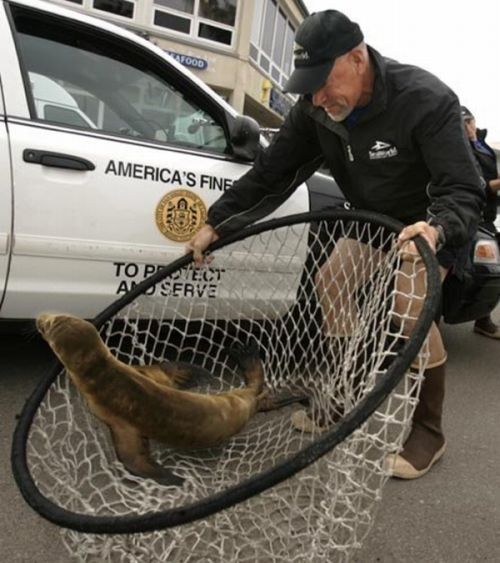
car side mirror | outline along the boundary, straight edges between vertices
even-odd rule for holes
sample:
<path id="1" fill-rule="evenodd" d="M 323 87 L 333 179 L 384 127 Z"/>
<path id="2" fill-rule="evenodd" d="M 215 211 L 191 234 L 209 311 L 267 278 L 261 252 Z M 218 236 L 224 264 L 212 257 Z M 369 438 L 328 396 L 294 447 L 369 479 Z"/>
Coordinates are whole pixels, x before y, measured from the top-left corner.
<path id="1" fill-rule="evenodd" d="M 253 118 L 246 116 L 237 116 L 234 120 L 230 127 L 230 139 L 233 152 L 236 156 L 244 160 L 253 161 L 256 157 L 260 148 L 260 129 L 259 125 Z"/>

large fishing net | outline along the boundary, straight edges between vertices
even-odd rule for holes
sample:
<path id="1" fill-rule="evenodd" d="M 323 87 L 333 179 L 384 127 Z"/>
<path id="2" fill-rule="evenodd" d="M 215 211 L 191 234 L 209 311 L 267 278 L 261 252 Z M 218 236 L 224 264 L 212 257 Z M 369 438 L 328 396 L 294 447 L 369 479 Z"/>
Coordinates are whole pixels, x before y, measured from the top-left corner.
<path id="1" fill-rule="evenodd" d="M 256 413 L 242 432 L 217 448 L 178 451 L 152 443 L 154 460 L 185 479 L 182 486 L 170 487 L 128 473 L 115 454 L 107 427 L 91 414 L 78 391 L 61 368 L 34 394 L 21 418 L 13 445 L 13 470 L 24 497 L 42 515 L 63 526 L 63 540 L 75 560 L 101 562 L 197 562 L 346 561 L 359 549 L 371 526 L 388 472 L 384 462 L 387 453 L 398 451 L 408 430 L 428 355 L 425 337 L 436 312 L 439 283 L 435 261 L 425 244 L 417 240 L 420 255 L 405 261 L 396 241 L 399 225 L 372 214 L 334 212 L 288 218 L 254 227 L 216 246 L 205 266 L 196 269 L 188 256 L 156 274 L 94 320 L 112 354 L 127 364 L 149 365 L 167 359 L 198 364 L 213 374 L 196 389 L 208 394 L 245 386 L 229 351 L 238 342 L 257 344 L 264 365 L 266 386 L 272 395 L 305 394 L 309 402 L 293 403 L 275 410 Z"/>

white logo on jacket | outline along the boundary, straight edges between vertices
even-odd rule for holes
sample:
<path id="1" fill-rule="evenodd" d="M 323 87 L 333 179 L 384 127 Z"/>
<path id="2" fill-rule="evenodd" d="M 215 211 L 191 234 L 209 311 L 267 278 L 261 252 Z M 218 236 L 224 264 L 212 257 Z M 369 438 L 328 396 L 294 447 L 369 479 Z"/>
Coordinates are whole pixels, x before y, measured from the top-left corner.
<path id="1" fill-rule="evenodd" d="M 389 143 L 383 141 L 377 140 L 373 145 L 369 151 L 369 156 L 370 160 L 390 158 L 398 155 L 398 149 L 393 145 Z"/>

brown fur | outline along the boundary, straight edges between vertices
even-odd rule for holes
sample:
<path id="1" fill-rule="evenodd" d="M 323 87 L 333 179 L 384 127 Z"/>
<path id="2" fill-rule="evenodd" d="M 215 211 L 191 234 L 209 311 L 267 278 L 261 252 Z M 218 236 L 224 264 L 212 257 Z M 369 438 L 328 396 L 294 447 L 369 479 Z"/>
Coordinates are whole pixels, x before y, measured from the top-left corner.
<path id="1" fill-rule="evenodd" d="M 168 363 L 150 366 L 130 366 L 116 359 L 104 343 L 93 324 L 70 315 L 41 314 L 37 320 L 37 328 L 64 366 L 74 384 L 84 396 L 92 413 L 109 426 L 118 458 L 130 472 L 141 476 L 154 478 L 166 484 L 179 485 L 183 480 L 156 464 L 149 455 L 148 439 L 153 439 L 173 448 L 205 448 L 219 445 L 242 430 L 259 407 L 259 399 L 265 411 L 299 399 L 290 398 L 271 406 L 265 392 L 263 366 L 256 352 L 238 355 L 247 387 L 218 394 L 203 394 L 179 389 L 186 381 L 200 373 L 201 368 L 187 364 Z"/>

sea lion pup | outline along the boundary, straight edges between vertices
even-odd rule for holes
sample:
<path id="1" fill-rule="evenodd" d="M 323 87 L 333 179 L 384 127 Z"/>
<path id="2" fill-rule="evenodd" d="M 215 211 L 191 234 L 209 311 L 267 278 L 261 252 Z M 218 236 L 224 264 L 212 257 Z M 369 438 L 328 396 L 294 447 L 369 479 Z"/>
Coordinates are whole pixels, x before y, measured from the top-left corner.
<path id="1" fill-rule="evenodd" d="M 152 366 L 133 366 L 125 364 L 113 356 L 92 324 L 75 316 L 48 313 L 39 315 L 36 322 L 37 328 L 61 362 L 75 385 L 84 396 L 91 412 L 109 427 L 117 456 L 130 472 L 139 476 L 153 478 L 165 485 L 180 485 L 184 480 L 157 464 L 150 457 L 148 439 L 153 439 L 169 447 L 184 449 L 213 447 L 219 445 L 242 430 L 261 405 L 264 411 L 300 400 L 305 397 L 289 397 L 273 401 L 264 390 L 264 371 L 256 348 L 240 347 L 234 354 L 247 386 L 218 394 L 205 394 L 188 391 L 178 388 L 190 383 L 199 376 L 206 376 L 207 371 L 199 367 L 184 363 L 167 362 Z"/>

